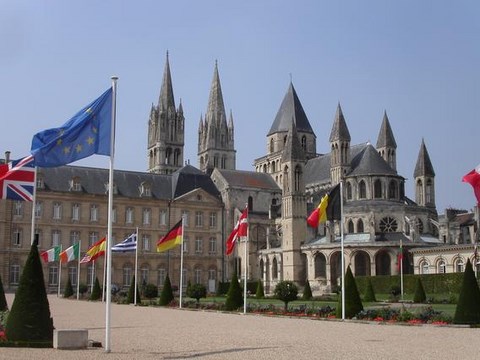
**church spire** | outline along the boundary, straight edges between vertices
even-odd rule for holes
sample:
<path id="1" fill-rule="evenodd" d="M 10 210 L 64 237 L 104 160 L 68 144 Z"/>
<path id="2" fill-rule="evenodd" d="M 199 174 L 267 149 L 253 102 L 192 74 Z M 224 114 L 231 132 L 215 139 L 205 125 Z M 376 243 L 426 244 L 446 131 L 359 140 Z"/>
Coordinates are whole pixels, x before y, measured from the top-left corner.
<path id="1" fill-rule="evenodd" d="M 218 69 L 218 63 L 219 62 L 215 61 L 214 73 L 212 81 L 211 86 L 208 105 L 207 112 L 205 118 L 212 121 L 219 125 L 221 122 L 226 122 L 226 116 L 220 80 Z"/>
<path id="2" fill-rule="evenodd" d="M 166 56 L 166 60 L 163 77 L 163 80 L 160 92 L 159 101 L 159 111 L 166 111 L 170 108 L 175 109 L 175 106 L 173 90 L 172 81 L 169 62 L 169 55 L 167 50 Z"/>
<path id="3" fill-rule="evenodd" d="M 338 103 L 335 117 L 333 126 L 331 132 L 329 142 L 343 141 L 349 141 L 350 143 L 351 139 L 348 128 L 346 124 L 344 116 L 341 107 L 340 103 Z"/>
<path id="4" fill-rule="evenodd" d="M 379 153 L 383 158 L 390 166 L 394 170 L 396 170 L 396 151 L 397 145 L 390 124 L 386 111 L 385 110 L 379 134 L 377 140 L 376 148 Z"/>

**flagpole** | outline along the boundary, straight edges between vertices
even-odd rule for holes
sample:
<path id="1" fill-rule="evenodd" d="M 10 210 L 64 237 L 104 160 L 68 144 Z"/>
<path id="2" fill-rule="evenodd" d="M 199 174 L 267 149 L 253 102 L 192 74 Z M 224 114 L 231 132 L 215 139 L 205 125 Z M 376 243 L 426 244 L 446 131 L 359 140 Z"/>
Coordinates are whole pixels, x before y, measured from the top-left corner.
<path id="1" fill-rule="evenodd" d="M 135 237 L 136 241 L 135 256 L 135 282 L 134 287 L 135 285 L 134 294 L 134 305 L 137 305 L 137 296 L 138 278 L 138 235 L 138 227 L 136 227 L 136 233 Z"/>
<path id="2" fill-rule="evenodd" d="M 102 288 L 102 302 L 105 302 L 105 298 L 106 290 L 105 292 L 106 286 L 106 274 L 107 258 L 106 260 L 107 256 L 106 254 L 104 258 L 103 271 Z"/>
<path id="3" fill-rule="evenodd" d="M 60 297 L 61 287 L 61 268 L 62 270 L 61 262 L 60 258 L 58 259 L 59 265 L 59 271 L 58 286 L 57 297 Z M 60 252 L 62 252 L 62 244 L 60 244 Z"/>
<path id="4" fill-rule="evenodd" d="M 79 295 L 80 277 L 80 262 L 81 244 L 81 240 L 79 240 L 78 252 L 77 263 L 77 296 L 77 300 L 79 300 Z"/>
<path id="5" fill-rule="evenodd" d="M 403 254 L 402 239 L 400 239 L 400 273 L 401 291 L 401 298 L 402 302 L 404 298 L 404 291 L 403 272 Z"/>
<path id="6" fill-rule="evenodd" d="M 95 269 L 95 260 L 93 260 L 92 263 L 92 268 L 91 283 L 91 287 L 90 291 L 92 294 L 93 290 L 94 283 Z"/>
<path id="7" fill-rule="evenodd" d="M 117 84 L 118 76 L 112 76 L 112 107 L 111 130 L 110 157 L 109 182 L 108 199 L 108 219 L 107 242 L 107 286 L 106 299 L 107 297 L 106 306 L 106 322 L 105 345 L 105 352 L 109 353 L 111 351 L 110 338 L 111 302 L 111 247 L 112 225 L 113 190 L 114 155 L 115 141 L 115 131 L 116 109 L 116 100 Z"/>
<path id="8" fill-rule="evenodd" d="M 179 302 L 179 308 L 182 308 L 183 279 L 183 258 L 184 246 L 183 242 L 184 236 L 184 232 L 185 226 L 184 228 L 185 221 L 184 216 L 186 215 L 182 215 L 182 235 L 181 250 L 181 254 L 180 273 L 180 280 L 179 285 L 180 283 Z"/>
<path id="9" fill-rule="evenodd" d="M 35 165 L 34 176 L 34 184 L 33 188 L 32 205 L 31 227 L 31 245 L 33 245 L 35 236 L 35 231 L 36 219 L 35 215 L 36 205 L 36 182 L 37 168 Z"/>
<path id="10" fill-rule="evenodd" d="M 342 316 L 342 320 L 345 320 L 345 271 L 344 248 L 344 235 L 343 222 L 344 218 L 343 209 L 343 182 L 341 179 L 340 184 L 340 200 L 341 218 L 340 222 L 341 244 L 341 266 L 342 270 L 341 275 L 341 290 Z"/>
<path id="11" fill-rule="evenodd" d="M 244 314 L 246 314 L 247 304 L 247 275 L 248 269 L 247 271 L 248 265 L 248 259 L 247 248 L 249 237 L 249 227 L 248 208 L 248 204 L 247 207 L 247 219 L 246 217 L 247 225 L 247 233 L 245 239 L 244 246 L 245 244 L 244 255 L 245 260 L 244 263 L 244 310 Z"/>

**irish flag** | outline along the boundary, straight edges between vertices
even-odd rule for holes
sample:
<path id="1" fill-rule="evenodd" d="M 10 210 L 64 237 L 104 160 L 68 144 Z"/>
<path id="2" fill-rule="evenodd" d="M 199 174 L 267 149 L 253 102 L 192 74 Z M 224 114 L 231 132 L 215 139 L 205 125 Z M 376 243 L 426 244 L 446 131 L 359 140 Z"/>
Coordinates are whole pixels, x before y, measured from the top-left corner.
<path id="1" fill-rule="evenodd" d="M 79 258 L 79 252 L 80 248 L 79 243 L 76 243 L 59 254 L 60 260 L 62 263 L 66 263 Z"/>
<path id="2" fill-rule="evenodd" d="M 183 240 L 182 231 L 182 220 L 180 220 L 175 226 L 170 229 L 168 233 L 157 242 L 157 252 L 161 252 L 166 251 L 171 249 L 177 245 L 181 245 Z"/>
<path id="3" fill-rule="evenodd" d="M 45 262 L 47 263 L 57 261 L 59 260 L 59 257 L 61 246 L 56 246 L 48 250 L 42 252 L 40 255 L 44 261 Z"/>

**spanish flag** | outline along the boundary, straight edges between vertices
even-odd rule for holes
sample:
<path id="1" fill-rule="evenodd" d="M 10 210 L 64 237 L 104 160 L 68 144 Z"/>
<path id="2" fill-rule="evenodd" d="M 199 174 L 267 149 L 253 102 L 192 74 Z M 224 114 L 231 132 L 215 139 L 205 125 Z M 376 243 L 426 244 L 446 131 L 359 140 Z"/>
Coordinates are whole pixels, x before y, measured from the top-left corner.
<path id="1" fill-rule="evenodd" d="M 170 229 L 168 233 L 157 242 L 157 252 L 163 252 L 171 249 L 177 245 L 181 245 L 183 240 L 182 227 L 182 219 L 177 224 Z"/>
<path id="2" fill-rule="evenodd" d="M 323 196 L 317 208 L 311 213 L 307 219 L 308 225 L 315 228 L 320 224 L 329 220 L 341 220 L 340 197 L 340 183 L 333 188 L 330 192 Z"/>
<path id="3" fill-rule="evenodd" d="M 88 249 L 86 253 L 81 260 L 80 263 L 88 263 L 95 260 L 99 257 L 105 254 L 106 246 L 106 237 L 103 237 L 103 238 L 95 243 Z"/>

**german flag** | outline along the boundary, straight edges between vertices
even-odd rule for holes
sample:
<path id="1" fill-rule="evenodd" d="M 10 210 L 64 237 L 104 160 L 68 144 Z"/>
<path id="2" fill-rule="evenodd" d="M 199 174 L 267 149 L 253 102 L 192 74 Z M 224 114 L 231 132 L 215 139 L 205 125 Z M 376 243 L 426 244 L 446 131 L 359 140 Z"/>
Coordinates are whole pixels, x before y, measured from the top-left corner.
<path id="1" fill-rule="evenodd" d="M 177 224 L 170 229 L 168 233 L 157 242 L 157 252 L 161 252 L 166 251 L 171 249 L 177 245 L 181 245 L 183 240 L 182 227 L 182 219 Z"/>
<path id="2" fill-rule="evenodd" d="M 340 203 L 341 199 L 340 192 L 340 183 L 333 188 L 330 192 L 323 196 L 317 208 L 311 213 L 307 219 L 308 225 L 315 228 L 320 224 L 329 220 L 341 220 L 341 214 Z"/>

